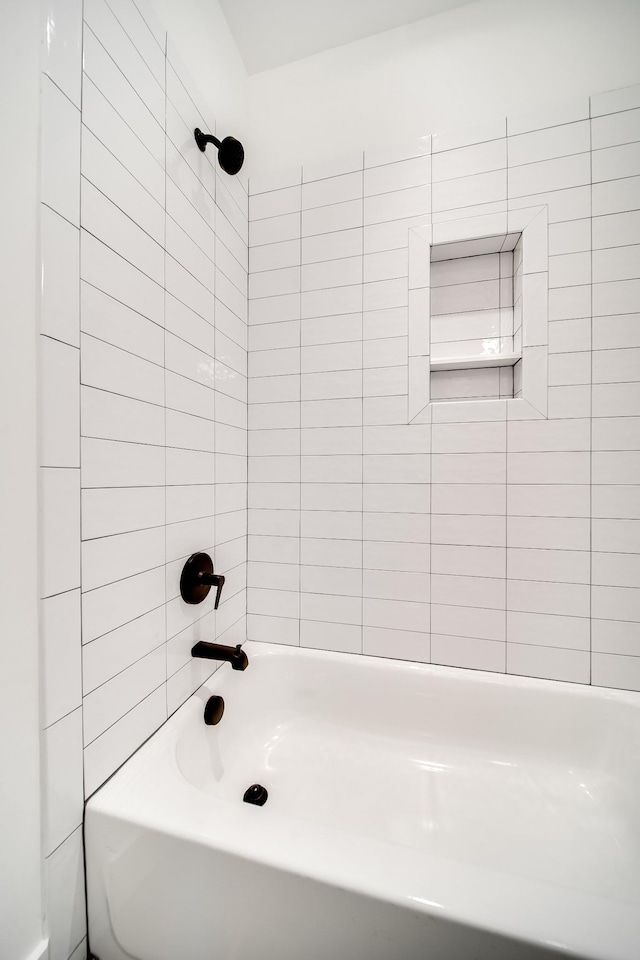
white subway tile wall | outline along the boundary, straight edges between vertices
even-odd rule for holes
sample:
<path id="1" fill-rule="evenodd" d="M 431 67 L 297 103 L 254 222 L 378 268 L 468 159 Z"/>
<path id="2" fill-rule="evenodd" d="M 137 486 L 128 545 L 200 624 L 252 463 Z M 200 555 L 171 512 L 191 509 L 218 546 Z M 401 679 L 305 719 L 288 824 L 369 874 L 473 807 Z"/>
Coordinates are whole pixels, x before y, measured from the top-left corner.
<path id="1" fill-rule="evenodd" d="M 253 639 L 640 690 L 640 89 L 632 88 L 556 105 L 548 110 L 425 138 L 393 154 L 376 151 L 250 181 L 248 636 Z M 549 272 L 549 348 L 530 346 L 530 372 L 536 380 L 536 355 L 548 368 L 548 385 L 535 410 L 520 398 L 521 376 L 517 366 L 513 386 L 496 380 L 496 370 L 451 373 L 445 389 L 431 383 L 431 405 L 409 426 L 408 376 L 429 377 L 429 358 L 408 355 L 407 335 L 421 337 L 413 318 L 429 314 L 420 290 L 409 293 L 408 230 L 433 224 L 433 243 L 450 243 L 466 272 L 467 288 L 447 286 L 448 262 L 433 248 L 431 334 L 434 356 L 448 356 L 454 343 L 468 356 L 483 351 L 485 341 L 520 335 L 519 319 L 500 328 L 500 277 L 509 282 L 522 251 L 505 256 L 459 239 L 463 219 L 487 237 L 506 233 L 525 208 L 545 208 L 529 280 Z M 473 389 L 480 396 L 517 398 L 454 401 Z"/>
<path id="2" fill-rule="evenodd" d="M 87 952 L 81 827 L 84 801 L 216 668 L 210 661 L 192 660 L 189 650 L 199 638 L 237 644 L 246 638 L 247 354 L 248 201 L 246 180 L 218 172 L 215 152 L 200 154 L 191 134 L 197 125 L 215 133 L 215 124 L 161 26 L 144 0 L 97 0 L 59 4 L 51 1 L 45 10 L 56 26 L 47 32 L 42 78 L 41 284 L 41 419 L 43 744 L 47 905 L 51 960 L 82 960 Z M 226 580 L 221 606 L 214 613 L 213 594 L 201 606 L 189 607 L 179 598 L 179 578 L 184 559 L 197 550 L 208 551 Z"/>
<path id="3" fill-rule="evenodd" d="M 556 105 L 549 110 L 422 138 L 406 147 L 367 151 L 246 181 L 219 174 L 214 156 L 197 151 L 192 128 L 216 129 L 176 52 L 144 0 L 87 0 L 66 4 L 45 44 L 42 84 L 41 269 L 41 422 L 43 742 L 47 900 L 51 960 L 83 960 L 87 953 L 81 825 L 83 801 L 202 683 L 212 667 L 189 656 L 197 639 L 258 640 L 640 690 L 640 89 L 632 88 Z M 447 262 L 434 264 L 432 339 L 444 356 L 453 342 L 478 353 L 483 339 L 520 337 L 519 282 L 510 280 L 523 255 L 463 247 L 477 236 L 507 235 L 528 208 L 545 208 L 532 277 L 549 272 L 549 338 L 532 340 L 527 377 L 548 366 L 548 385 L 535 410 L 520 398 L 522 375 L 481 384 L 480 395 L 515 398 L 459 401 L 428 393 L 429 357 L 409 351 L 409 229 L 433 224 L 433 243 L 457 246 L 471 286 L 499 282 L 469 327 L 464 304 L 447 303 Z M 179 575 L 186 556 L 204 548 L 227 578 L 221 606 L 187 607 L 178 596 Z M 409 424 L 409 372 L 428 386 L 416 422 Z M 412 289 L 412 341 L 425 301 Z M 515 324 L 499 280 L 515 294 Z M 508 321 L 491 325 L 490 313 L 507 306 Z"/>

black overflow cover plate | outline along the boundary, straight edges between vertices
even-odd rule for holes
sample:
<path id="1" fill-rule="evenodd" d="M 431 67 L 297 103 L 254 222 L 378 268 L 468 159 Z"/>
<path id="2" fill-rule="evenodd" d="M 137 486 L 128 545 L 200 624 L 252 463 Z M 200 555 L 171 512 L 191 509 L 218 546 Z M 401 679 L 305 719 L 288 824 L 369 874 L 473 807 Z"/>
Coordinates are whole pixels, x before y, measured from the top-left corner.
<path id="1" fill-rule="evenodd" d="M 214 695 L 210 697 L 205 706 L 204 711 L 204 722 L 208 725 L 215 725 L 219 723 L 222 718 L 224 711 L 224 701 L 222 697 Z"/>
<path id="2" fill-rule="evenodd" d="M 246 790 L 243 797 L 243 801 L 254 805 L 263 806 L 266 802 L 268 798 L 268 793 L 265 787 L 259 784 L 255 783 Z"/>

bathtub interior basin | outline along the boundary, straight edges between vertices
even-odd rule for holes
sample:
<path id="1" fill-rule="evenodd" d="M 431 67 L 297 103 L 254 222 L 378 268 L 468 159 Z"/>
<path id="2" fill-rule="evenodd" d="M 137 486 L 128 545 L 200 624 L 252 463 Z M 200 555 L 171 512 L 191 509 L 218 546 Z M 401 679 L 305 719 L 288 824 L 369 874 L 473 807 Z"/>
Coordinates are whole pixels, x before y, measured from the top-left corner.
<path id="1" fill-rule="evenodd" d="M 174 928 L 165 915 L 152 917 L 152 902 L 183 900 L 187 888 L 193 902 L 216 902 L 205 922 L 192 912 L 180 935 L 190 937 L 185 960 L 249 960 L 261 944 L 277 943 L 273 957 L 386 957 L 529 957 L 556 954 L 616 960 L 637 958 L 640 928 L 640 698 L 632 694 L 452 669 L 248 643 L 249 669 L 234 673 L 227 664 L 88 802 L 86 824 L 91 948 L 103 960 L 161 960 Z M 313 951 L 274 929 L 293 907 L 309 928 L 327 903 L 338 940 L 315 943 Z M 225 712 L 219 725 L 204 725 L 203 705 L 212 693 L 225 697 Z M 268 789 L 268 803 L 259 808 L 242 802 L 245 789 L 255 782 Z M 233 890 L 245 909 L 253 902 L 254 941 L 234 909 Z M 149 945 L 142 929 L 152 924 L 164 934 Z"/>

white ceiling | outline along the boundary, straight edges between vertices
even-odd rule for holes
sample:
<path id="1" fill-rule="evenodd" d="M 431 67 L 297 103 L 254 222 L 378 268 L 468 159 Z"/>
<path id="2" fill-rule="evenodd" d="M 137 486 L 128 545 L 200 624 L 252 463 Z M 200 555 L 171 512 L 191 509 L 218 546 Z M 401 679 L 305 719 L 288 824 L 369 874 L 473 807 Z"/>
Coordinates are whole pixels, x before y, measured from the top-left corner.
<path id="1" fill-rule="evenodd" d="M 275 67 L 439 13 L 466 4 L 470 0 L 219 0 L 248 72 L 252 74 Z"/>

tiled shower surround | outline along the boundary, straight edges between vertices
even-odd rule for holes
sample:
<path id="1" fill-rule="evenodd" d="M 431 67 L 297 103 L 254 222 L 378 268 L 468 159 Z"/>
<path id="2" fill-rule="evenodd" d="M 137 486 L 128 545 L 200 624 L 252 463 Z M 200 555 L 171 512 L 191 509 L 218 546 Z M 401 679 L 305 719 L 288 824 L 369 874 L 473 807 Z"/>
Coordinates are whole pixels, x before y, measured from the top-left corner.
<path id="1" fill-rule="evenodd" d="M 81 960 L 86 954 L 82 835 L 83 801 L 217 668 L 215 663 L 190 658 L 191 646 L 199 639 L 238 643 L 246 637 L 246 386 L 247 192 L 245 179 L 218 173 L 215 148 L 202 155 L 193 140 L 194 126 L 215 132 L 215 124 L 148 6 L 129 0 L 88 0 L 53 5 L 42 84 L 42 157 L 41 222 L 42 274 L 41 331 L 42 644 L 46 886 L 51 960 Z M 210 552 L 226 581 L 220 609 L 213 611 L 214 591 L 201 606 L 187 606 L 178 595 L 183 560 L 198 549 Z"/>
<path id="2" fill-rule="evenodd" d="M 544 114 L 485 123 L 472 130 L 426 137 L 402 151 L 372 151 L 251 181 L 218 173 L 215 152 L 199 153 L 191 135 L 195 125 L 215 133 L 215 123 L 144 0 L 66 1 L 46 37 L 42 82 L 41 327 L 42 659 L 46 884 L 51 960 L 86 957 L 81 825 L 83 802 L 211 673 L 212 664 L 191 659 L 193 641 L 250 639 L 640 689 L 640 89 L 627 89 L 557 106 Z M 409 424 L 408 342 L 431 342 L 433 358 L 527 345 L 519 275 L 522 253 L 509 230 L 521 230 L 529 208 L 548 221 L 530 289 L 548 289 L 548 335 L 535 349 L 548 355 L 548 388 L 539 412 L 520 397 L 519 379 L 492 370 L 433 374 L 431 404 Z M 455 264 L 456 291 L 445 262 L 432 264 L 430 332 L 409 328 L 409 231 L 433 225 L 434 245 L 459 238 L 459 221 L 477 222 L 482 237 L 512 237 L 513 245 Z M 184 605 L 177 594 L 183 560 L 196 550 L 208 550 L 226 579 L 221 607 Z M 249 239 L 249 425 L 247 458 L 247 244 Z M 477 391 L 494 399 L 450 401 Z"/>
<path id="3" fill-rule="evenodd" d="M 640 88 L 630 88 L 557 105 L 541 114 L 495 120 L 461 132 L 426 137 L 402 150 L 374 150 L 250 180 L 249 377 L 249 514 L 248 635 L 252 639 L 640 690 Z M 531 289 L 548 287 L 548 335 L 533 342 L 548 347 L 548 386 L 541 413 L 502 389 L 496 376 L 484 392 L 499 399 L 445 402 L 437 389 L 421 423 L 408 423 L 408 370 L 410 230 L 433 224 L 433 243 L 443 243 L 460 220 L 479 223 L 479 236 L 505 236 L 527 208 L 542 209 L 549 226 L 538 245 Z M 477 302 L 456 297 L 450 341 L 471 341 Z M 456 371 L 454 396 L 474 396 L 480 371 Z M 445 342 L 437 285 L 432 287 L 432 341 Z M 500 263 L 477 257 L 477 267 L 500 279 Z M 484 307 L 500 308 L 498 283 Z M 477 343 L 462 343 L 465 356 L 479 352 Z"/>

